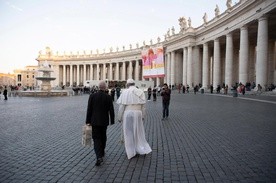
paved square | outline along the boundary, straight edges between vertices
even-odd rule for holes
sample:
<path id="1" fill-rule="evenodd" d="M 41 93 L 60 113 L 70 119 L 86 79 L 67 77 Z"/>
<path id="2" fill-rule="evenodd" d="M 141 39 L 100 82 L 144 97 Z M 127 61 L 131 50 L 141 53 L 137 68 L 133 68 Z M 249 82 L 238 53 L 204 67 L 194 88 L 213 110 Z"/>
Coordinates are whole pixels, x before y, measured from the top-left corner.
<path id="1" fill-rule="evenodd" d="M 11 98 L 7 101 L 0 100 L 0 183 L 12 182 L 16 183 L 21 182 L 84 182 L 193 182 L 276 182 L 276 103 L 261 102 L 257 96 L 247 97 L 255 100 L 244 100 L 240 97 L 237 98 L 206 94 L 178 94 L 175 90 L 172 95 L 169 120 L 161 121 L 162 113 L 161 97 L 159 96 L 156 102 L 148 101 L 146 105 L 147 109 L 147 117 L 145 122 L 146 136 L 153 150 L 151 154 L 128 160 L 125 153 L 123 144 L 119 144 L 121 128 L 121 124 L 116 121 L 115 125 L 108 126 L 108 139 L 104 164 L 99 167 L 95 167 L 95 155 L 92 148 L 85 148 L 81 146 L 81 129 L 85 119 L 88 95 L 68 97 L 38 98 Z M 275 96 L 265 98 L 265 100 L 275 101 Z M 116 112 L 119 106 L 114 104 Z"/>

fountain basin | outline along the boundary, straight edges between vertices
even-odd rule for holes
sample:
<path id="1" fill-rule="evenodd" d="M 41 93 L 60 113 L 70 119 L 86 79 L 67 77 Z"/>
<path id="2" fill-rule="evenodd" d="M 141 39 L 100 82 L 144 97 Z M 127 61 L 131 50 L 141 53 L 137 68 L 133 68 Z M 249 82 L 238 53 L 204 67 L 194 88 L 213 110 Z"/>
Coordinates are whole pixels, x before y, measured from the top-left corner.
<path id="1" fill-rule="evenodd" d="M 19 97 L 44 97 L 61 96 L 69 96 L 69 92 L 66 90 L 55 90 L 47 91 L 37 90 L 39 91 L 33 90 L 35 91 L 19 91 L 17 92 Z"/>

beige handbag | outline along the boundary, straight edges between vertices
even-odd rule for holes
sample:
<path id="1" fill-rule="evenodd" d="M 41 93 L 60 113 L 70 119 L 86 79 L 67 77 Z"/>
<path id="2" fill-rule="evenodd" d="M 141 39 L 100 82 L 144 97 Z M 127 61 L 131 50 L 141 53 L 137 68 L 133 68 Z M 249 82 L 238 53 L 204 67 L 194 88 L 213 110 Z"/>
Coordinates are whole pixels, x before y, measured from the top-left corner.
<path id="1" fill-rule="evenodd" d="M 92 143 L 92 126 L 90 125 L 86 125 L 82 126 L 82 145 L 85 147 L 91 147 Z"/>

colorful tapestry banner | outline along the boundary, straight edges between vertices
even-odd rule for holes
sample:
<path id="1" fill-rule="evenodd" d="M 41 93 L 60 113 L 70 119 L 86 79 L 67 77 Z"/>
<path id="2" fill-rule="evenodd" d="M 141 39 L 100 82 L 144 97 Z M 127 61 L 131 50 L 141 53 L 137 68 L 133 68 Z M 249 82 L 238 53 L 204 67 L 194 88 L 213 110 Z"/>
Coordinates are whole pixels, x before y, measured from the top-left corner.
<path id="1" fill-rule="evenodd" d="M 155 47 L 153 48 L 143 49 L 142 51 L 142 55 L 143 73 L 143 77 L 146 78 L 164 77 L 165 76 L 164 69 L 164 60 L 163 51 L 163 47 Z"/>

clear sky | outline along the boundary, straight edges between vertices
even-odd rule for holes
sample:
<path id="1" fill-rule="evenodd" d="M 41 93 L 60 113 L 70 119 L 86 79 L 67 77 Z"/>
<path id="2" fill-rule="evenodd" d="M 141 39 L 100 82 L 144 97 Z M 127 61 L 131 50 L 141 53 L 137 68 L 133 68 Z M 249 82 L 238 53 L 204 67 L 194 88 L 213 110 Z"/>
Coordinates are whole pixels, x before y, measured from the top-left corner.
<path id="1" fill-rule="evenodd" d="M 221 13 L 225 11 L 226 7 L 226 0 L 125 0 L 0 0 L 0 73 L 13 73 L 13 69 L 22 69 L 28 65 L 37 65 L 36 59 L 40 50 L 45 50 L 46 45 L 52 48 L 54 55 L 58 50 L 59 54 L 80 51 L 81 54 L 85 50 L 92 50 L 95 54 L 97 47 L 101 53 L 104 48 L 108 53 L 111 46 L 115 52 L 117 45 L 121 51 L 124 45 L 128 50 L 131 43 L 135 49 L 138 42 L 141 47 L 143 41 L 149 44 L 151 38 L 155 44 L 158 36 L 162 39 L 169 28 L 175 27 L 176 33 L 180 30 L 178 18 L 183 16 L 187 19 L 191 17 L 192 26 L 196 28 L 200 26 L 203 22 L 202 17 L 206 11 L 209 20 L 215 17 L 214 8 L 218 5 Z M 238 0 L 232 0 L 232 5 L 240 1 Z"/>

